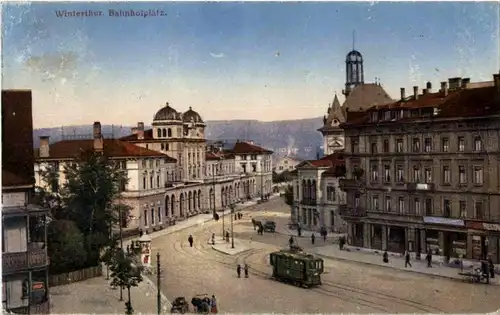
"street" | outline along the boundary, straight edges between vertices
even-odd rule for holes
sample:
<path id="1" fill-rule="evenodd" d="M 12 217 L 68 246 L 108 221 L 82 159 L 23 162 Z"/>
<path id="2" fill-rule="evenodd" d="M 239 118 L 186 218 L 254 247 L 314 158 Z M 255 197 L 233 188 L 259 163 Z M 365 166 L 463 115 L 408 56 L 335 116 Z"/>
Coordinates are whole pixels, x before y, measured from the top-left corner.
<path id="1" fill-rule="evenodd" d="M 221 243 L 222 217 L 218 222 L 212 221 L 171 234 L 153 239 L 153 253 L 159 251 L 164 272 L 161 280 L 163 293 L 171 300 L 178 296 L 183 296 L 190 300 L 195 294 L 214 294 L 218 298 L 219 312 L 301 312 L 309 313 L 340 312 L 371 313 L 375 312 L 410 313 L 447 312 L 445 313 L 490 312 L 500 309 L 500 303 L 497 298 L 500 291 L 500 286 L 475 284 L 374 266 L 368 266 L 353 262 L 325 259 L 325 271 L 322 277 L 323 284 L 319 287 L 310 289 L 299 288 L 269 279 L 271 271 L 268 261 L 268 253 L 288 245 L 289 236 L 275 233 L 265 233 L 261 237 L 252 227 L 251 218 L 272 218 L 279 225 L 288 223 L 286 215 L 289 208 L 279 197 L 269 202 L 256 206 L 250 210 L 245 210 L 243 219 L 234 221 L 235 247 L 244 247 L 249 250 L 235 255 L 228 255 L 214 250 L 208 242 L 212 233 L 216 234 L 217 241 Z M 236 270 L 237 263 L 250 265 L 250 279 L 237 279 Z M 300 238 L 298 242 L 306 251 L 311 246 L 310 238 Z M 318 236 L 315 246 L 335 246 L 331 244 L 327 245 Z M 187 239 L 190 234 L 194 237 L 194 246 L 190 248 Z M 225 221 L 225 229 L 230 230 L 230 221 L 227 215 Z"/>

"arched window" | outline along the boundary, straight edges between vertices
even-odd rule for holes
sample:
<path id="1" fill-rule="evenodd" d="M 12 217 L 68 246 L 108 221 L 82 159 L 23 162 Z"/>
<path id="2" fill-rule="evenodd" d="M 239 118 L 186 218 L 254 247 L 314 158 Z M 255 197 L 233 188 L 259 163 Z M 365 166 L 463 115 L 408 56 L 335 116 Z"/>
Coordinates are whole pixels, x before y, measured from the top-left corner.
<path id="1" fill-rule="evenodd" d="M 189 192 L 188 197 L 188 211 L 191 211 L 192 209 L 192 194 L 193 193 Z"/>
<path id="2" fill-rule="evenodd" d="M 167 136 L 166 129 L 162 129 L 163 135 L 163 137 L 166 137 Z"/>
<path id="3" fill-rule="evenodd" d="M 146 175 L 144 175 L 143 180 L 143 186 L 142 184 L 144 191 L 146 188 Z"/>
<path id="4" fill-rule="evenodd" d="M 168 217 L 169 215 L 170 200 L 169 196 L 166 196 L 165 199 L 165 217 Z"/>
<path id="5" fill-rule="evenodd" d="M 157 137 L 160 138 L 161 138 L 162 134 L 161 133 L 161 129 L 157 129 Z"/>
<path id="6" fill-rule="evenodd" d="M 143 218 L 144 222 L 144 226 L 147 227 L 148 225 L 148 211 L 146 210 L 144 210 Z"/>
<path id="7" fill-rule="evenodd" d="M 160 223 L 162 222 L 161 207 L 158 207 L 158 222 Z"/>
<path id="8" fill-rule="evenodd" d="M 172 195 L 171 200 L 171 216 L 174 216 L 175 204 L 175 195 Z"/>
<path id="9" fill-rule="evenodd" d="M 151 225 L 155 225 L 155 210 L 153 207 L 151 210 Z"/>
<path id="10" fill-rule="evenodd" d="M 199 190 L 198 191 L 197 197 L 198 209 L 201 209 L 201 189 Z"/>
<path id="11" fill-rule="evenodd" d="M 172 132 L 171 128 L 168 128 L 168 137 L 172 137 Z"/>

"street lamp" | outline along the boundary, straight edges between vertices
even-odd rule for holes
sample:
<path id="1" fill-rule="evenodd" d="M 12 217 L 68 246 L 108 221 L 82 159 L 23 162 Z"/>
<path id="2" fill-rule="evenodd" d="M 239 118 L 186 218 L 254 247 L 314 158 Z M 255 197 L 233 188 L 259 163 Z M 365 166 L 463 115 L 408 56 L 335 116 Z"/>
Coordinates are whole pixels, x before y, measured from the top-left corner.
<path id="1" fill-rule="evenodd" d="M 234 203 L 231 203 L 230 207 L 231 211 L 231 242 L 231 248 L 235 249 L 234 244 L 234 236 L 233 221 L 233 217 L 235 208 Z"/>

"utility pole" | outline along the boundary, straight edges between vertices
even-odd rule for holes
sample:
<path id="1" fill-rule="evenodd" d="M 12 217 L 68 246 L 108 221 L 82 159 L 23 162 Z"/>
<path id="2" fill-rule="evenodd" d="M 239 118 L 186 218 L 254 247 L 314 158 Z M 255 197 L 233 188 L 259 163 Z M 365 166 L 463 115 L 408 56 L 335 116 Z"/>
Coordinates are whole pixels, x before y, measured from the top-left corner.
<path id="1" fill-rule="evenodd" d="M 160 258 L 160 254 L 158 251 L 157 256 L 157 314 L 160 315 L 161 313 L 161 288 L 160 290 L 161 282 L 160 283 L 161 276 L 161 269 Z"/>
<path id="2" fill-rule="evenodd" d="M 225 226 L 224 228 L 225 222 L 225 210 L 223 206 L 222 209 L 222 237 L 224 241 L 225 239 Z M 224 199 L 226 192 L 224 189 L 224 194 L 222 194 L 222 187 L 221 190 L 221 204 Z M 223 156 L 221 156 L 219 161 L 218 165 L 222 166 Z"/>
<path id="3" fill-rule="evenodd" d="M 234 234 L 233 223 L 234 209 L 234 205 L 232 202 L 230 206 L 231 210 L 231 241 L 231 248 L 235 249 L 234 244 Z"/>

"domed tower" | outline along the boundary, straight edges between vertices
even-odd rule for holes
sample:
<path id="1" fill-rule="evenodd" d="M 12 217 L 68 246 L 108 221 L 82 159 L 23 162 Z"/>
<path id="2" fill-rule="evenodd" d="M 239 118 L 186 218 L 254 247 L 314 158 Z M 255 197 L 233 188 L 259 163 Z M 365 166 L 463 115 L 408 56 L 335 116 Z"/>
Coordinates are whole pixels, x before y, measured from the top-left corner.
<path id="1" fill-rule="evenodd" d="M 197 180 L 202 180 L 205 167 L 205 155 L 206 151 L 205 146 L 205 125 L 200 115 L 189 106 L 189 110 L 182 114 L 183 128 L 183 138 L 185 139 L 184 150 L 184 154 L 186 161 L 185 168 L 186 180 L 190 181 Z"/>
<path id="2" fill-rule="evenodd" d="M 346 57 L 346 78 L 345 89 L 343 92 L 344 96 L 348 96 L 354 87 L 364 83 L 363 58 L 360 52 L 354 49 L 348 53 Z"/>

